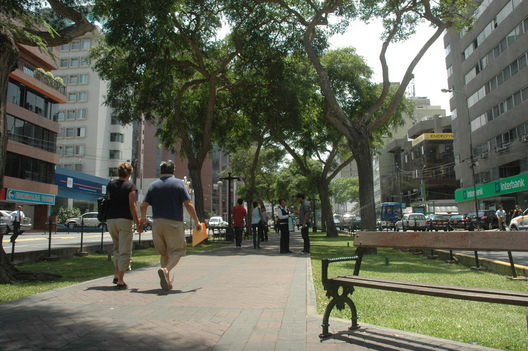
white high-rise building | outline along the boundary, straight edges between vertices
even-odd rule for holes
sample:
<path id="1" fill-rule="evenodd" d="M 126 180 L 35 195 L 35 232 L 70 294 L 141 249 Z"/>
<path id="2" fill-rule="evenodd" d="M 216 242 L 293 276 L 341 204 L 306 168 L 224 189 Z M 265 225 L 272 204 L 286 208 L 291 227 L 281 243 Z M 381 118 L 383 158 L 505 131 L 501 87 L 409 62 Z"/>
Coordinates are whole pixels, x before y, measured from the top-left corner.
<path id="1" fill-rule="evenodd" d="M 61 77 L 67 87 L 67 103 L 60 105 L 57 119 L 61 127 L 57 142 L 61 167 L 105 178 L 117 176 L 117 166 L 124 161 L 132 161 L 133 137 L 133 129 L 132 125 L 123 126 L 117 121 L 111 118 L 112 109 L 104 104 L 108 83 L 102 79 L 92 68 L 88 51 L 96 44 L 97 37 L 102 35 L 95 31 L 86 34 L 60 47 L 59 68 L 54 74 Z"/>

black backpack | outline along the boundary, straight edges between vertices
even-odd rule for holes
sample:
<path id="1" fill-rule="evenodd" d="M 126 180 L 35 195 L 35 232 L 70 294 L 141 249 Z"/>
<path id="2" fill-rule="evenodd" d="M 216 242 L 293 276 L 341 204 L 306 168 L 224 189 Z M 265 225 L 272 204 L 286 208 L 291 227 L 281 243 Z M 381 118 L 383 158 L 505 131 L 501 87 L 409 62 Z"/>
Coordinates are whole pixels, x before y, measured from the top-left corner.
<path id="1" fill-rule="evenodd" d="M 98 210 L 97 219 L 101 222 L 106 222 L 108 213 L 110 200 L 107 195 L 103 195 L 103 196 L 97 199 L 98 206 Z"/>

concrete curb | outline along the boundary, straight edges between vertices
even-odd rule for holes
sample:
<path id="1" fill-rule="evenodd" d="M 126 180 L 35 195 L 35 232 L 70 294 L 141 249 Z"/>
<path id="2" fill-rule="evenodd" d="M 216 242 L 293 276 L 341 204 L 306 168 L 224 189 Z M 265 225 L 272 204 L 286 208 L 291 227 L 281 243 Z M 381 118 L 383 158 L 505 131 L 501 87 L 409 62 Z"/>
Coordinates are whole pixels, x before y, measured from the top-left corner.
<path id="1" fill-rule="evenodd" d="M 507 262 L 496 260 L 491 259 L 479 256 L 479 262 L 481 267 L 488 271 L 502 275 L 511 276 L 512 274 L 511 265 Z M 453 253 L 453 258 L 454 256 L 456 262 L 465 266 L 470 267 L 475 266 L 475 260 L 474 256 L 462 253 Z M 515 269 L 519 277 L 528 277 L 528 266 L 520 265 L 515 263 Z M 449 260 L 449 250 L 435 250 L 435 254 L 436 252 L 441 260 Z"/>

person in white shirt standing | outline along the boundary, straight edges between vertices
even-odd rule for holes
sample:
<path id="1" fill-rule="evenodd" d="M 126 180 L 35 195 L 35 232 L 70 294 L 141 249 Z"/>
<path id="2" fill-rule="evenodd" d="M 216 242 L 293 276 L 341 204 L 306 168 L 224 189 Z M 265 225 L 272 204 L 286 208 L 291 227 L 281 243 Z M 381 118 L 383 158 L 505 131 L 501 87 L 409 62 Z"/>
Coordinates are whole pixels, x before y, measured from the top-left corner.
<path id="1" fill-rule="evenodd" d="M 13 234 L 10 239 L 12 243 L 16 241 L 17 237 L 21 234 L 20 228 L 22 220 L 26 217 L 23 211 L 23 206 L 19 204 L 16 211 L 11 212 L 11 217 L 13 225 Z"/>
<path id="2" fill-rule="evenodd" d="M 504 231 L 505 229 L 505 225 L 506 213 L 502 206 L 499 206 L 499 208 L 496 212 L 496 216 L 498 220 L 498 222 L 499 230 Z"/>

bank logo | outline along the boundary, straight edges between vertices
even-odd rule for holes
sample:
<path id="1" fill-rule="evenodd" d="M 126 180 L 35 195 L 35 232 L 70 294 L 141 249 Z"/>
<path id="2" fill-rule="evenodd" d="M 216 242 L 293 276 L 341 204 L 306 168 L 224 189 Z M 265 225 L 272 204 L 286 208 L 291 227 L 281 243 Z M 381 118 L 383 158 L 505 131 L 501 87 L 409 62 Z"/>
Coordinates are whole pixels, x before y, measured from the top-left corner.
<path id="1" fill-rule="evenodd" d="M 496 193 L 500 193 L 501 191 L 501 186 L 500 182 L 495 182 L 495 191 Z"/>

